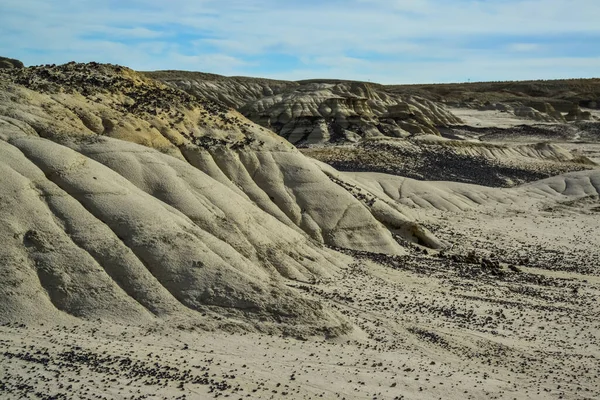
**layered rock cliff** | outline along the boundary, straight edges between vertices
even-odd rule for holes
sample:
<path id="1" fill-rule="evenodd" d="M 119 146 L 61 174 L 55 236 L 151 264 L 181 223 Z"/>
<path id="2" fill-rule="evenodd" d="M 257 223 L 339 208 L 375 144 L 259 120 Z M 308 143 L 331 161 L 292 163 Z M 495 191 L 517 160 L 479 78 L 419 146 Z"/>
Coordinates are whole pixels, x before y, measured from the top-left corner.
<path id="1" fill-rule="evenodd" d="M 405 137 L 424 134 L 439 134 L 438 128 L 461 122 L 440 104 L 415 96 L 402 96 L 388 92 L 385 86 L 362 82 L 340 81 L 306 81 L 292 82 L 250 78 L 228 78 L 214 75 L 173 71 L 160 71 L 145 74 L 195 95 L 210 99 L 238 109 L 247 118 L 277 133 L 296 145 L 336 142 L 356 141 L 362 138 L 381 137 Z"/>

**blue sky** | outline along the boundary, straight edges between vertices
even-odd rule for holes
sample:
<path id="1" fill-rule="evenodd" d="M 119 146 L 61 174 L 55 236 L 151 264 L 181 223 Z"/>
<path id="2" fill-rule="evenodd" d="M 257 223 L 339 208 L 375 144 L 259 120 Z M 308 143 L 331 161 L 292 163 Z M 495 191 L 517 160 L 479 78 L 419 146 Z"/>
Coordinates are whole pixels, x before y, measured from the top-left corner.
<path id="1" fill-rule="evenodd" d="M 463 82 L 469 80 L 504 80 L 600 77 L 600 0 L 590 0 L 250 0 L 2 0 L 0 7 L 0 55 L 17 58 L 27 65 L 53 63 L 98 61 L 125 65 L 138 70 L 177 69 L 283 79 L 337 78 L 391 83 Z"/>

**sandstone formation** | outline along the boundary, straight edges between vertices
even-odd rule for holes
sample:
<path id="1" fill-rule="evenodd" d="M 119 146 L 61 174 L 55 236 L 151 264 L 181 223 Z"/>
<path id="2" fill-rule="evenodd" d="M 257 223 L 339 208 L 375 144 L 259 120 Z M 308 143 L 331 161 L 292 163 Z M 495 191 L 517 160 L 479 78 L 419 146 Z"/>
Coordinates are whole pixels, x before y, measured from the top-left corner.
<path id="1" fill-rule="evenodd" d="M 285 286 L 284 280 L 311 282 L 334 277 L 346 258 L 324 246 L 397 254 L 405 253 L 393 235 L 435 247 L 441 244 L 392 204 L 368 205 L 281 138 L 224 106 L 197 98 L 119 66 L 71 63 L 60 66 L 45 66 L 8 70 L 0 75 L 1 211 L 3 276 L 1 287 L 4 298 L 0 311 L 1 318 L 54 318 L 59 315 L 147 322 L 155 318 L 198 318 L 199 313 L 214 311 L 265 324 L 281 321 L 310 329 L 343 329 L 344 320 Z"/>
<path id="2" fill-rule="evenodd" d="M 518 106 L 514 111 L 516 116 L 541 122 L 551 122 L 551 117 L 545 115 L 535 109 L 531 107 L 523 106 Z"/>
<path id="3" fill-rule="evenodd" d="M 160 71 L 146 74 L 197 96 L 211 99 L 236 108 L 249 119 L 277 133 L 295 144 L 313 144 L 333 142 L 355 142 L 363 138 L 378 137 L 405 137 L 424 134 L 439 134 L 438 128 L 461 122 L 439 104 L 414 96 L 401 96 L 388 93 L 385 86 L 362 82 L 338 81 L 308 81 L 292 82 L 247 78 L 229 78 L 205 74 L 170 71 Z"/>
<path id="4" fill-rule="evenodd" d="M 439 135 L 437 127 L 460 122 L 459 120 L 440 106 L 426 100 L 412 97 L 401 98 L 389 95 L 372 84 L 364 83 L 328 83 L 312 82 L 303 85 L 292 92 L 268 97 L 246 104 L 239 111 L 256 122 L 271 129 L 295 144 L 310 144 L 332 142 L 357 141 L 364 138 L 381 137 L 404 137 L 427 134 Z"/>
<path id="5" fill-rule="evenodd" d="M 550 103 L 542 101 L 528 101 L 526 105 L 548 116 L 554 118 L 558 122 L 564 122 L 565 119 L 561 112 L 556 110 Z"/>
<path id="6" fill-rule="evenodd" d="M 547 122 L 558 123 L 566 121 L 565 117 L 548 102 L 542 102 L 532 101 L 527 103 L 524 105 L 517 105 L 514 109 L 514 114 L 519 117 L 540 122 Z"/>
<path id="7" fill-rule="evenodd" d="M 573 105 L 573 106 L 569 111 L 565 118 L 568 121 L 583 121 L 590 120 L 591 118 L 591 113 L 588 111 L 582 111 L 580 107 L 577 105 Z"/>

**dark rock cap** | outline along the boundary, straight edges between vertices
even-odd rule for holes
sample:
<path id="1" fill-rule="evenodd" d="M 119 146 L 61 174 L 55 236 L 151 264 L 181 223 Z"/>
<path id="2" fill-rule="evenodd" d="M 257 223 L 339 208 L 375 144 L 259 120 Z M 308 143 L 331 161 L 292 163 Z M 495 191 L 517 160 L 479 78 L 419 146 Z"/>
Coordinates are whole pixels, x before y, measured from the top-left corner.
<path id="1" fill-rule="evenodd" d="M 24 68 L 24 64 L 21 61 L 14 59 L 3 57 L 0 56 L 0 69 L 20 68 Z"/>

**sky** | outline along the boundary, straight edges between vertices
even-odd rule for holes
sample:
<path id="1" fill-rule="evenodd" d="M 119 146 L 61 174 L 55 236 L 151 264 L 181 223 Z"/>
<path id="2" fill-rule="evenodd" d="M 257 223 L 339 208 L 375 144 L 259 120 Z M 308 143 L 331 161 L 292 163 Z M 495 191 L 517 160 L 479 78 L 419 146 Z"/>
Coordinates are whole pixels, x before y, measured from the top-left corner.
<path id="1" fill-rule="evenodd" d="M 254 76 L 291 80 L 322 78 L 350 79 L 392 84 L 600 77 L 600 0 L 261 0 L 0 0 L 0 55 L 19 59 L 27 65 L 93 61 L 124 65 L 137 70 L 175 69 L 208 72 L 230 76 Z"/>

